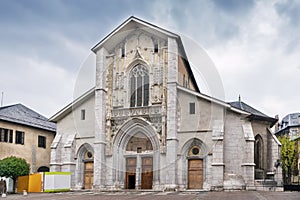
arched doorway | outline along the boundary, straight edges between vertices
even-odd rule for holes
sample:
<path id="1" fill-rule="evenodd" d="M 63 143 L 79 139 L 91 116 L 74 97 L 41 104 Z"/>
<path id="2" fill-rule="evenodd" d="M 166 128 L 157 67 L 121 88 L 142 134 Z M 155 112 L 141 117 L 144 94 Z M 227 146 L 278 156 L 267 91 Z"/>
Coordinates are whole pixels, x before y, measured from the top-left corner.
<path id="1" fill-rule="evenodd" d="M 37 172 L 49 172 L 50 171 L 49 167 L 45 166 L 42 166 L 38 168 Z"/>
<path id="2" fill-rule="evenodd" d="M 195 145 L 191 147 L 188 153 L 188 189 L 202 189 L 203 187 L 203 159 L 199 157 L 203 154 L 202 153 L 201 148 L 197 145 Z"/>
<path id="3" fill-rule="evenodd" d="M 153 158 L 152 160 L 153 148 L 151 142 L 148 137 L 141 133 L 137 133 L 136 135 L 132 136 L 127 145 L 126 150 L 126 154 L 131 154 L 131 156 L 126 159 L 126 189 L 135 189 L 139 184 L 141 189 L 152 189 L 153 175 Z M 140 160 L 142 162 L 137 162 Z M 137 186 L 136 184 L 137 181 Z"/>
<path id="4" fill-rule="evenodd" d="M 159 142 L 156 133 L 151 125 L 145 119 L 139 118 L 133 118 L 124 123 L 124 124 L 119 131 L 114 141 L 114 147 L 113 151 L 115 171 L 115 182 L 119 184 L 121 188 L 128 189 L 151 189 L 158 183 L 159 163 Z"/>
<path id="5" fill-rule="evenodd" d="M 76 171 L 76 175 L 75 173 L 76 181 L 77 185 L 75 186 L 79 189 L 92 189 L 94 181 L 94 153 L 93 149 L 91 145 L 87 143 L 84 143 L 78 150 L 77 156 Z"/>
<path id="6" fill-rule="evenodd" d="M 206 147 L 204 143 L 200 140 L 196 138 L 194 138 L 185 143 L 185 144 L 182 149 L 183 157 L 182 159 L 183 163 L 183 168 L 186 169 L 183 173 L 183 178 L 182 182 L 186 184 L 186 188 L 189 189 L 203 189 L 203 186 L 205 178 L 205 169 L 206 157 L 203 155 L 206 155 Z"/>
<path id="7" fill-rule="evenodd" d="M 94 172 L 94 164 L 93 153 L 87 150 L 84 156 L 84 189 L 92 189 L 93 184 Z"/>

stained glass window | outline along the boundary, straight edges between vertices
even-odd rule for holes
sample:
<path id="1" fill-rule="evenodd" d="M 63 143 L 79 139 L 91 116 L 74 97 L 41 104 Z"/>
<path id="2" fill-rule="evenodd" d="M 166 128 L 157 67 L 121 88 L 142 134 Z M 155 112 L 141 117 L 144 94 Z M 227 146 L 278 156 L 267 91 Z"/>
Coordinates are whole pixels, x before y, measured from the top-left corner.
<path id="1" fill-rule="evenodd" d="M 130 85 L 131 83 L 130 92 L 130 107 L 135 107 L 148 106 L 149 102 L 149 73 L 147 68 L 143 65 L 137 64 L 132 70 L 130 74 Z"/>

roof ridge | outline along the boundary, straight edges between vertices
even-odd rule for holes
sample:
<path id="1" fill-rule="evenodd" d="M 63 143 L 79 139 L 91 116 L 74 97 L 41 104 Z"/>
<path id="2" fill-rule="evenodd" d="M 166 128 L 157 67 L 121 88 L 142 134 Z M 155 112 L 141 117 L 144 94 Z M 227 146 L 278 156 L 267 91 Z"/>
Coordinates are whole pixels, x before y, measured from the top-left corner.
<path id="1" fill-rule="evenodd" d="M 19 104 L 9 105 L 2 109 L 0 109 L 0 120 L 24 125 L 42 129 L 51 131 L 55 131 L 55 123 L 49 121 L 47 117 L 44 116 L 32 109 L 20 103 L 17 103 Z"/>
<path id="2" fill-rule="evenodd" d="M 13 104 L 4 106 L 1 107 L 0 105 L 0 110 L 14 106 L 21 105 L 23 104 L 19 103 L 15 103 L 17 104 Z"/>

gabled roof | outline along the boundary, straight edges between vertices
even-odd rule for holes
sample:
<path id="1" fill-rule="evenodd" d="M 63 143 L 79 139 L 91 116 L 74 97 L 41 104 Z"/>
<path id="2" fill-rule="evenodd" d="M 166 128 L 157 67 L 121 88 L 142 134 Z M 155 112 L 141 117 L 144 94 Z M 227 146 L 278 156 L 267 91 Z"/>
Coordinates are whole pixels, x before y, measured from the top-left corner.
<path id="1" fill-rule="evenodd" d="M 179 38 L 179 35 L 178 35 L 167 30 L 150 23 L 146 21 L 140 19 L 134 16 L 131 16 L 116 28 L 98 43 L 91 49 L 95 53 L 101 46 L 106 45 L 108 41 L 112 39 L 117 41 L 121 41 L 122 40 L 127 36 L 128 32 L 128 31 L 132 31 L 138 28 L 142 29 L 146 29 L 149 33 L 150 30 L 153 34 L 155 31 L 156 35 L 158 32 L 160 35 L 164 35 L 172 37 Z"/>
<path id="2" fill-rule="evenodd" d="M 56 131 L 56 124 L 48 121 L 49 120 L 45 117 L 36 112 L 21 104 L 17 104 L 13 105 L 1 107 L 0 108 L 0 120 L 9 122 L 28 126 L 36 128 L 54 132 Z"/>
<path id="3" fill-rule="evenodd" d="M 186 53 L 180 36 L 179 35 L 162 28 L 143 20 L 133 16 L 131 16 L 115 29 L 104 38 L 91 49 L 95 54 L 99 48 L 104 47 L 108 50 L 112 48 L 118 44 L 122 41 L 127 37 L 129 33 L 139 28 L 139 29 L 144 30 L 158 36 L 162 38 L 165 38 L 170 37 L 175 38 L 178 44 L 179 55 L 181 55 L 183 59 L 183 61 L 187 70 L 190 75 L 190 79 L 194 86 L 196 91 L 200 92 L 192 70 L 188 60 L 188 57 Z"/>
<path id="4" fill-rule="evenodd" d="M 73 108 L 78 107 L 76 106 L 80 105 L 87 100 L 92 96 L 95 94 L 95 87 L 92 88 L 79 97 L 77 98 L 72 102 L 66 106 L 54 115 L 51 117 L 50 117 L 49 121 L 53 122 L 57 122 L 58 121 L 67 115 L 72 112 Z"/>
<path id="5" fill-rule="evenodd" d="M 179 85 L 177 85 L 177 88 L 180 90 L 193 95 L 205 100 L 206 100 L 213 103 L 228 109 L 234 112 L 242 115 L 249 116 L 252 114 L 246 111 L 242 110 L 230 105 L 230 104 L 223 101 L 207 95 L 202 93 L 196 92 L 186 88 Z"/>
<path id="6" fill-rule="evenodd" d="M 272 127 L 277 121 L 277 119 L 270 117 L 254 108 L 240 100 L 239 101 L 231 102 L 228 103 L 231 105 L 231 106 L 236 108 L 242 110 L 251 114 L 249 117 L 249 118 L 254 119 L 262 119 L 268 121 L 272 123 Z"/>

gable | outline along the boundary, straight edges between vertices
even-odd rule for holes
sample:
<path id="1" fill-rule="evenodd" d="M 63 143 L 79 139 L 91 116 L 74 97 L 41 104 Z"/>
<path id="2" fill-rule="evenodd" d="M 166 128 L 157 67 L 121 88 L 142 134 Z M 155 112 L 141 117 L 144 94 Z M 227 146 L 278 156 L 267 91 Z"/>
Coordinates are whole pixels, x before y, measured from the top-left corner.
<path id="1" fill-rule="evenodd" d="M 122 65 L 127 67 L 136 55 L 137 50 L 139 51 L 142 61 L 143 59 L 149 63 L 156 63 L 161 62 L 161 65 L 167 61 L 167 55 L 168 37 L 175 38 L 178 46 L 178 70 L 179 76 L 178 83 L 183 86 L 198 92 L 200 92 L 196 81 L 193 73 L 189 64 L 186 53 L 183 46 L 180 36 L 176 34 L 161 28 L 157 26 L 132 16 L 129 18 L 109 34 L 102 40 L 91 49 L 95 54 L 103 46 L 108 53 L 108 57 L 109 63 L 112 63 L 112 60 L 116 58 L 118 62 L 122 62 Z M 158 61 L 159 58 L 156 56 L 150 56 L 155 52 L 154 47 L 156 43 L 160 50 L 160 54 L 167 54 L 165 55 L 160 55 L 166 59 Z M 126 59 L 122 60 L 122 53 Z"/>
<path id="2" fill-rule="evenodd" d="M 151 34 L 156 35 L 161 38 L 174 37 L 178 38 L 179 36 L 178 35 L 166 30 L 147 22 L 133 16 L 131 16 L 115 29 L 110 33 L 103 39 L 92 48 L 92 51 L 96 53 L 101 47 L 103 47 L 109 51 L 119 43 L 125 39 L 127 35 L 133 31 L 138 29 L 143 30 L 150 33 Z"/>

